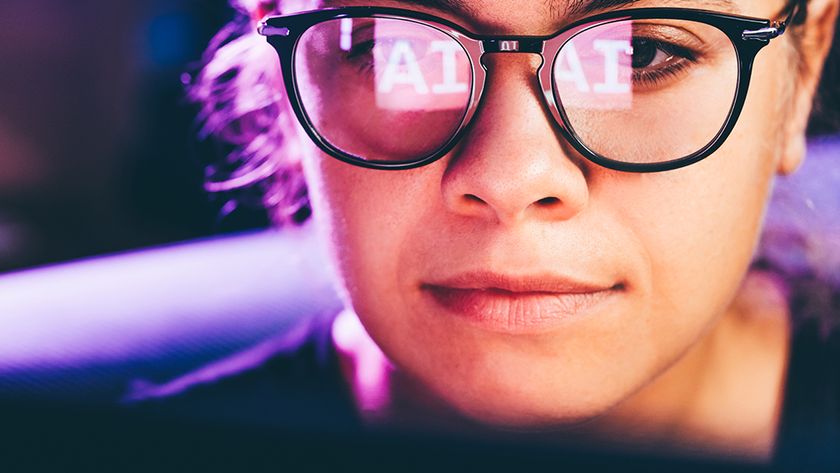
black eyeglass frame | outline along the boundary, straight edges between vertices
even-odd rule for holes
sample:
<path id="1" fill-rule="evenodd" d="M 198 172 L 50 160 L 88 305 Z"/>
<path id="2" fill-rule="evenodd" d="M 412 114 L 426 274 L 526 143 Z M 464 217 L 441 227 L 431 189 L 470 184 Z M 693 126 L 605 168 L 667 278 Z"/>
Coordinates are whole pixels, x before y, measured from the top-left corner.
<path id="1" fill-rule="evenodd" d="M 804 18 L 806 0 L 793 0 L 780 16 L 782 20 L 763 19 L 698 9 L 676 8 L 642 8 L 611 11 L 583 18 L 548 36 L 494 36 L 473 34 L 454 22 L 422 12 L 397 8 L 360 6 L 323 9 L 287 15 L 267 17 L 260 23 L 258 30 L 274 48 L 278 55 L 285 86 L 291 107 L 307 134 L 319 148 L 331 156 L 347 163 L 367 168 L 385 170 L 411 169 L 429 164 L 443 157 L 453 149 L 467 130 L 479 106 L 486 82 L 487 70 L 481 58 L 488 53 L 539 53 L 543 61 L 536 72 L 544 97 L 563 137 L 585 158 L 606 168 L 628 172 L 659 172 L 677 169 L 693 164 L 709 156 L 722 146 L 733 130 L 745 104 L 755 57 L 772 39 L 782 35 L 790 24 Z M 577 34 L 598 24 L 643 19 L 664 19 L 694 21 L 713 26 L 725 33 L 732 43 L 737 54 L 739 66 L 735 97 L 725 122 L 711 142 L 693 154 L 666 162 L 648 163 L 629 163 L 608 158 L 595 152 L 580 139 L 560 106 L 553 76 L 553 63 L 563 45 Z M 295 71 L 295 54 L 301 35 L 314 25 L 341 18 L 384 18 L 412 21 L 437 29 L 457 41 L 467 53 L 473 70 L 470 101 L 459 126 L 448 141 L 432 154 L 418 160 L 395 162 L 370 161 L 343 151 L 322 137 L 303 108 Z M 546 67 L 546 56 L 552 59 L 551 67 Z"/>

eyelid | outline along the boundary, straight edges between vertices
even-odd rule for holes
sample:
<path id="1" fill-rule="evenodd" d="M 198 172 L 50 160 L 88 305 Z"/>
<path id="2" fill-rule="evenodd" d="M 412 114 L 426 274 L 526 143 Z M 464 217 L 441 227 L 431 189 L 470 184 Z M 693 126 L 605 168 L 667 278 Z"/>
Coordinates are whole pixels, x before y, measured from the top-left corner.
<path id="1" fill-rule="evenodd" d="M 691 42 L 700 47 L 707 44 L 708 42 L 686 28 L 671 24 L 653 23 L 646 22 L 642 20 L 634 22 L 634 34 L 636 34 L 635 27 L 640 26 L 646 26 L 650 29 L 656 32 L 658 38 L 666 41 L 686 43 L 686 36 L 691 37 Z"/>
<path id="2" fill-rule="evenodd" d="M 355 36 L 367 33 L 369 31 L 373 30 L 374 26 L 376 22 L 372 19 L 365 19 L 363 20 L 370 20 L 365 22 L 359 26 L 354 25 L 351 31 L 351 35 L 355 38 Z M 363 18 L 354 18 L 351 20 L 360 20 Z"/>

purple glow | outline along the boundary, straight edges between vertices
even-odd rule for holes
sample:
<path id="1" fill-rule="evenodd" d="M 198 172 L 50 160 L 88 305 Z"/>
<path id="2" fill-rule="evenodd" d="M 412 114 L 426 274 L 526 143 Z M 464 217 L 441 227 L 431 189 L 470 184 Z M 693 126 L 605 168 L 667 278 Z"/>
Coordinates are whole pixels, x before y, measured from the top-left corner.
<path id="1" fill-rule="evenodd" d="M 351 368 L 353 372 L 353 389 L 361 411 L 377 411 L 382 409 L 387 403 L 390 397 L 387 380 L 388 374 L 394 368 L 389 361 L 364 328 L 355 313 L 350 310 L 344 310 L 338 316 L 332 325 L 332 337 L 336 347 L 342 355 L 351 361 Z"/>
<path id="2" fill-rule="evenodd" d="M 840 144 L 840 136 L 813 139 L 809 144 L 807 158 L 801 169 L 793 175 L 777 179 L 765 221 L 765 228 L 759 253 L 793 275 L 813 273 L 821 279 L 840 288 L 840 216 Z"/>
<path id="3" fill-rule="evenodd" d="M 172 396 L 195 386 L 212 382 L 261 365 L 275 354 L 291 347 L 298 346 L 308 333 L 309 324 L 301 323 L 300 325 L 289 331 L 259 344 L 245 351 L 204 366 L 199 369 L 161 385 L 157 385 L 145 381 L 135 380 L 132 384 L 130 391 L 123 400 L 127 402 L 143 399 Z"/>
<path id="4" fill-rule="evenodd" d="M 27 271 L 0 277 L 0 313 L 3 319 L 0 334 L 0 372 L 36 366 L 67 367 L 124 360 L 152 359 L 157 351 L 179 347 L 188 351 L 200 333 L 199 343 L 215 340 L 261 340 L 279 332 L 304 314 L 330 307 L 341 308 L 334 294 L 314 232 L 307 227 L 203 241 Z M 249 316 L 247 320 L 236 318 L 238 311 Z"/>

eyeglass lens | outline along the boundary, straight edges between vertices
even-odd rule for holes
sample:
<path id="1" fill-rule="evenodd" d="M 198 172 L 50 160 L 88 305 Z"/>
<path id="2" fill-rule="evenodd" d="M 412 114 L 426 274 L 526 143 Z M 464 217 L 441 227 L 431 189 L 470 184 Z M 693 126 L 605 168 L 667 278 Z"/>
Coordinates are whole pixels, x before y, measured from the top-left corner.
<path id="1" fill-rule="evenodd" d="M 738 60 L 736 50 L 726 34 L 714 27 L 697 21 L 662 19 L 610 21 L 583 26 L 545 64 L 552 69 L 552 91 L 574 135 L 593 152 L 608 159 L 630 163 L 660 163 L 682 158 L 703 149 L 721 130 L 734 103 L 738 81 Z M 439 151 L 458 131 L 470 106 L 474 73 L 466 50 L 455 38 L 437 28 L 408 19 L 384 18 L 342 18 L 316 24 L 301 36 L 295 55 L 295 78 L 302 106 L 316 131 L 330 145 L 361 160 L 386 163 L 416 162 Z"/>

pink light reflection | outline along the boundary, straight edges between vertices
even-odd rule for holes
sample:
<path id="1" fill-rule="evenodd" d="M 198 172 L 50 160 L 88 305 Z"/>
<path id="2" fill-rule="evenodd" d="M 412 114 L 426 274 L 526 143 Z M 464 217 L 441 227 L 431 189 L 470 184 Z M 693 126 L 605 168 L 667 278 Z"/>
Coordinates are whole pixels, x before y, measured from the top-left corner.
<path id="1" fill-rule="evenodd" d="M 332 335 L 335 345 L 343 357 L 351 360 L 351 368 L 355 398 L 359 404 L 360 409 L 364 411 L 380 411 L 386 406 L 390 398 L 388 379 L 389 374 L 393 367 L 382 351 L 370 337 L 353 311 L 344 309 L 337 317 L 332 326 Z"/>

